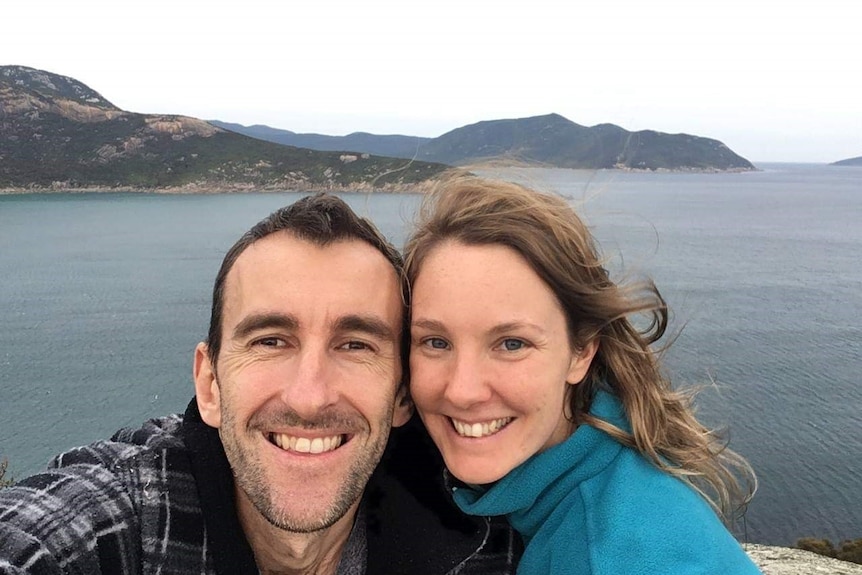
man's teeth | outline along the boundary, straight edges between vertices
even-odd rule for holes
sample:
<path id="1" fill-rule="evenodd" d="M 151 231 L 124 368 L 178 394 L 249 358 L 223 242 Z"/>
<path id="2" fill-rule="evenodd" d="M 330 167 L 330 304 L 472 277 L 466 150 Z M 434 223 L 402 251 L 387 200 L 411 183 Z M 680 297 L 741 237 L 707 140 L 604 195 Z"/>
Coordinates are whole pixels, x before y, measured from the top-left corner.
<path id="1" fill-rule="evenodd" d="M 342 442 L 342 436 L 338 435 L 327 437 L 318 437 L 311 439 L 304 437 L 298 437 L 285 434 L 273 434 L 273 442 L 279 447 L 286 450 L 302 453 L 306 453 L 317 454 L 334 450 L 340 446 Z"/>
<path id="2" fill-rule="evenodd" d="M 452 419 L 453 424 L 458 434 L 465 437 L 471 437 L 478 438 L 491 435 L 497 432 L 511 422 L 513 418 L 510 417 L 506 418 L 502 418 L 486 422 L 472 424 Z"/>

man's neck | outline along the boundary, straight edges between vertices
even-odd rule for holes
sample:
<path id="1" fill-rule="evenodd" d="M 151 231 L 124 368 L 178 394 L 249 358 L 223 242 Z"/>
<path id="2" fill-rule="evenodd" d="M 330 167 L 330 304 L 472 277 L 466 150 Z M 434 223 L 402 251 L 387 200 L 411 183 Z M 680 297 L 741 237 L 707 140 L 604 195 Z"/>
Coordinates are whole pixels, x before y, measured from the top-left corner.
<path id="1" fill-rule="evenodd" d="M 243 497 L 238 497 L 237 503 L 239 519 L 248 541 L 254 553 L 256 563 L 262 574 L 267 575 L 336 575 L 338 565 L 345 545 L 351 533 L 358 504 L 354 505 L 345 515 L 329 528 L 311 533 L 295 533 L 279 529 L 271 524 Z"/>

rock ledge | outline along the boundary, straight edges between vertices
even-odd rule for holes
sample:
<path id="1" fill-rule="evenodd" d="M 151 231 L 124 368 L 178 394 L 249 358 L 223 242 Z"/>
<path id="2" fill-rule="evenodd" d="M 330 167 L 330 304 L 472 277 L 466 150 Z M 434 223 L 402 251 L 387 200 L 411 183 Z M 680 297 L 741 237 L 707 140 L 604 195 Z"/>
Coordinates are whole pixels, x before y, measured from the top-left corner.
<path id="1" fill-rule="evenodd" d="M 752 559 L 761 569 L 765 575 L 862 575 L 862 565 L 827 557 L 799 549 L 753 544 L 744 544 L 743 547 Z"/>

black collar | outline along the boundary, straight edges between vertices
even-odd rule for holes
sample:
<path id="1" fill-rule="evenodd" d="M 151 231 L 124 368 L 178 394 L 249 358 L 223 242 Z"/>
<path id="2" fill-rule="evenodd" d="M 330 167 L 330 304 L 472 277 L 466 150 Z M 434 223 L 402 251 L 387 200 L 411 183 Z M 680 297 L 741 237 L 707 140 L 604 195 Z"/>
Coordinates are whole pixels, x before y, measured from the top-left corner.
<path id="1" fill-rule="evenodd" d="M 386 451 L 365 492 L 368 556 L 367 575 L 390 574 L 435 575 L 449 572 L 480 548 L 488 530 L 485 519 L 464 515 L 455 505 L 443 484 L 443 460 L 418 418 L 415 414 L 407 425 L 393 429 Z"/>
<path id="2" fill-rule="evenodd" d="M 207 534 L 207 543 L 210 547 L 216 572 L 220 574 L 260 575 L 252 551 L 237 517 L 233 475 L 227 459 L 217 430 L 203 422 L 195 399 L 192 399 L 185 412 L 180 434 L 190 454 L 192 471 L 197 487 Z"/>

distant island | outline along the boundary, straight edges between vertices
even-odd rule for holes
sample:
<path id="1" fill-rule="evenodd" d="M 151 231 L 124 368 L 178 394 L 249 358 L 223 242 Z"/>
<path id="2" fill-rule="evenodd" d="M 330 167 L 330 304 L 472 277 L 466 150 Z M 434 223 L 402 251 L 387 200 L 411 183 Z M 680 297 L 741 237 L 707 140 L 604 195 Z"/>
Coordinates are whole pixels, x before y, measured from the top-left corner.
<path id="1" fill-rule="evenodd" d="M 92 89 L 72 78 L 23 66 L 0 66 L 0 192 L 95 190 L 146 190 L 193 193 L 198 192 L 271 190 L 395 191 L 416 190 L 452 166 L 468 166 L 486 162 L 544 167 L 662 171 L 750 171 L 756 168 L 717 140 L 684 134 L 669 134 L 648 130 L 632 132 L 608 123 L 586 128 L 556 114 L 517 119 L 485 121 L 458 128 L 436 138 L 358 133 L 342 136 L 303 134 L 262 126 L 244 126 L 177 115 L 148 115 L 121 110 Z"/>
<path id="2" fill-rule="evenodd" d="M 831 163 L 830 165 L 841 166 L 862 166 L 862 156 L 857 157 L 846 159 Z"/>
<path id="3" fill-rule="evenodd" d="M 757 168 L 717 140 L 684 134 L 669 134 L 648 130 L 631 132 L 612 124 L 583 127 L 555 113 L 528 118 L 485 121 L 458 128 L 433 139 L 401 135 L 376 135 L 365 133 L 353 133 L 342 137 L 317 134 L 301 134 L 260 125 L 248 126 L 212 120 L 212 124 L 228 130 L 268 141 L 318 150 L 345 150 L 441 163 L 453 166 L 471 165 L 485 161 L 578 169 L 612 169 L 658 171 L 749 171 Z"/>

